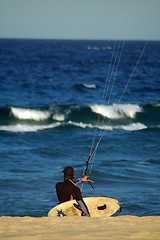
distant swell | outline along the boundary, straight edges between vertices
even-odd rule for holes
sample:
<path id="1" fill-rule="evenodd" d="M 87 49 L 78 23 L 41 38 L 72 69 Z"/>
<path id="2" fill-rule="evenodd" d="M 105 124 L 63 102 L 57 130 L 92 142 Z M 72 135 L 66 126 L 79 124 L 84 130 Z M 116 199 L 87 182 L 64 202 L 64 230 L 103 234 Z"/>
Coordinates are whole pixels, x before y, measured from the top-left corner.
<path id="1" fill-rule="evenodd" d="M 82 86 L 86 87 L 84 88 L 96 89 L 98 87 L 94 84 L 82 84 Z"/>
<path id="2" fill-rule="evenodd" d="M 134 104 L 114 104 L 112 105 L 67 105 L 51 106 L 43 108 L 21 108 L 17 107 L 9 106 L 0 107 L 0 131 L 21 132 L 34 132 L 61 127 L 65 128 L 70 127 L 75 127 L 85 129 L 87 128 L 90 129 L 96 128 L 110 131 L 120 129 L 126 131 L 134 131 L 141 130 L 149 128 L 155 128 L 159 129 L 160 104 L 150 104 L 141 106 Z"/>
<path id="3" fill-rule="evenodd" d="M 82 84 L 78 84 L 74 85 L 80 90 L 87 89 L 96 89 L 99 87 L 97 85 L 93 84 L 88 84 L 84 83 Z"/>

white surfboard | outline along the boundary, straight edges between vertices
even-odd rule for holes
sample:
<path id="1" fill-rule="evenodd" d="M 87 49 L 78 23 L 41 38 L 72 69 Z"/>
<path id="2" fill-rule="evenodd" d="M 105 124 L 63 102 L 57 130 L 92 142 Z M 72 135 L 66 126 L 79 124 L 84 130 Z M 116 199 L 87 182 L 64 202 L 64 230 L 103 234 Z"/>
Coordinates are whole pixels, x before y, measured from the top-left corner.
<path id="1" fill-rule="evenodd" d="M 91 217 L 99 217 L 110 216 L 112 215 L 120 209 L 121 211 L 121 208 L 120 204 L 118 200 L 112 198 L 100 197 L 89 197 L 87 198 L 83 198 L 83 199 L 87 206 Z M 60 217 L 67 216 L 71 217 L 74 216 L 81 216 L 82 211 L 73 205 L 76 204 L 77 204 L 76 200 L 71 200 L 58 205 L 51 209 L 48 214 L 48 217 L 53 217 L 62 216 Z"/>

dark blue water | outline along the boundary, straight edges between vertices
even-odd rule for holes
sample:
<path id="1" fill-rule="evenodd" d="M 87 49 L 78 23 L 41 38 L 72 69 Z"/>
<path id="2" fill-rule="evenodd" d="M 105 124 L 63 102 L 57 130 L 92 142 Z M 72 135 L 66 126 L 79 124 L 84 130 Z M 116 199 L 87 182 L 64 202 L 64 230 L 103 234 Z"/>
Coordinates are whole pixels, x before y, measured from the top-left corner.
<path id="1" fill-rule="evenodd" d="M 88 174 L 91 167 L 91 178 L 94 182 L 94 191 L 88 183 L 83 186 L 82 196 L 104 196 L 118 199 L 122 206 L 122 214 L 130 214 L 140 216 L 160 214 L 159 204 L 160 200 L 160 97 L 160 42 L 141 42 L 131 41 L 127 42 L 101 41 L 69 41 L 25 40 L 10 40 L 0 39 L 0 46 L 0 215 L 19 216 L 46 216 L 48 211 L 58 203 L 55 190 L 55 183 L 62 180 L 62 171 L 64 167 L 70 165 L 74 167 L 77 179 L 84 168 L 93 141 L 95 146 L 99 142 L 95 156 L 92 155 Z"/>

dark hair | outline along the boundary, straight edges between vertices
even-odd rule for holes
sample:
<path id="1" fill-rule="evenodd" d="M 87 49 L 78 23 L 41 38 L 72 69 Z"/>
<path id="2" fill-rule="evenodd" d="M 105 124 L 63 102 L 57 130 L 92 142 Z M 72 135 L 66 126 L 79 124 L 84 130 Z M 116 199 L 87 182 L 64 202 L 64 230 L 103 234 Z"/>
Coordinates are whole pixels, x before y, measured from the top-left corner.
<path id="1" fill-rule="evenodd" d="M 69 166 L 70 167 L 65 167 L 63 171 L 62 171 L 64 174 L 64 179 L 73 179 L 74 177 L 74 172 L 73 168 Z"/>

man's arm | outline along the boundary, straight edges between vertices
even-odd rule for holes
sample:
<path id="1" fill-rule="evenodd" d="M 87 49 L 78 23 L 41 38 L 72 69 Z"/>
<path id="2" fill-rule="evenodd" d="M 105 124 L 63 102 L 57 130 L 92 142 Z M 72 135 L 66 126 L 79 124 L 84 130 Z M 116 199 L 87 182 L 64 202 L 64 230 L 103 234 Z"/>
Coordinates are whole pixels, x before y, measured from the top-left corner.
<path id="1" fill-rule="evenodd" d="M 80 206 L 82 210 L 85 214 L 85 216 L 90 217 L 90 214 L 86 205 L 84 201 L 83 202 L 83 198 L 82 200 L 77 200 L 77 202 Z"/>
<path id="2" fill-rule="evenodd" d="M 81 208 L 81 209 L 85 214 L 86 216 L 90 217 L 90 214 L 88 209 L 84 201 L 83 202 L 83 198 L 82 198 L 80 189 L 77 187 L 75 187 L 75 193 L 74 200 L 75 198 L 77 202 Z"/>

